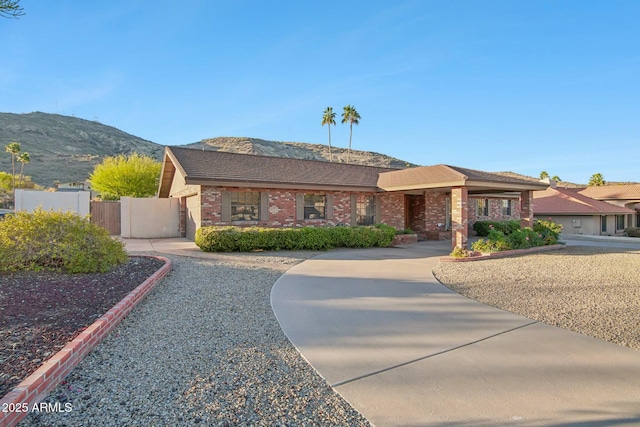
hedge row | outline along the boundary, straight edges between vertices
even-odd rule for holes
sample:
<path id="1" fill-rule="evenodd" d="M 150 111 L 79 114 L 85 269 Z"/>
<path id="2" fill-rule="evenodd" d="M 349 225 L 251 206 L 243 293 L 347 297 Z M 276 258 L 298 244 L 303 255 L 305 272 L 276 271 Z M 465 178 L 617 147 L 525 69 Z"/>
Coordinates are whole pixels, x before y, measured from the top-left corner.
<path id="1" fill-rule="evenodd" d="M 203 227 L 197 230 L 195 242 L 200 249 L 206 252 L 245 252 L 257 250 L 324 250 L 337 247 L 361 248 L 368 247 L 385 247 L 390 245 L 396 233 L 395 228 L 383 224 L 372 226 L 360 226 L 281 228 L 276 228 L 217 226 Z"/>
<path id="2" fill-rule="evenodd" d="M 106 272 L 116 265 L 125 262 L 128 258 L 122 243 L 110 237 L 106 230 L 90 222 L 88 218 L 69 212 L 57 212 L 38 209 L 34 213 L 17 212 L 0 220 L 0 271 L 33 270 L 52 270 L 76 273 Z"/>

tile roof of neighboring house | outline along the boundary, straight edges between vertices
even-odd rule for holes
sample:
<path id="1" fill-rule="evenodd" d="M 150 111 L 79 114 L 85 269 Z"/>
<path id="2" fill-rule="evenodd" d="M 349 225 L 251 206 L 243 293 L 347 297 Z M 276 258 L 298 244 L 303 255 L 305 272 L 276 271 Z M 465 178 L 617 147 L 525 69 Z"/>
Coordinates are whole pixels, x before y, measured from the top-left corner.
<path id="1" fill-rule="evenodd" d="M 597 199 L 620 200 L 633 200 L 635 199 L 640 200 L 640 184 L 622 184 L 620 185 L 590 186 L 580 191 L 580 193 L 589 197 Z"/>
<path id="2" fill-rule="evenodd" d="M 630 214 L 635 213 L 633 210 L 613 205 L 608 203 L 593 199 L 571 189 L 558 188 L 549 188 L 544 191 L 534 191 L 533 209 L 534 215 L 601 215 Z"/>
<path id="3" fill-rule="evenodd" d="M 434 188 L 446 186 L 458 186 L 462 185 L 484 187 L 513 187 L 513 190 L 522 189 L 540 190 L 546 188 L 548 184 L 507 176 L 449 165 L 440 164 L 432 166 L 425 166 L 382 173 L 378 181 L 378 186 L 383 189 L 392 190 L 405 190 L 421 188 Z"/>
<path id="4" fill-rule="evenodd" d="M 392 171 L 396 169 L 322 161 L 240 154 L 207 150 L 199 150 L 177 147 L 166 147 L 166 153 L 173 159 L 176 167 L 185 178 L 187 183 L 224 182 L 275 184 L 295 184 L 336 187 L 366 187 L 375 191 L 378 176 L 381 172 Z"/>

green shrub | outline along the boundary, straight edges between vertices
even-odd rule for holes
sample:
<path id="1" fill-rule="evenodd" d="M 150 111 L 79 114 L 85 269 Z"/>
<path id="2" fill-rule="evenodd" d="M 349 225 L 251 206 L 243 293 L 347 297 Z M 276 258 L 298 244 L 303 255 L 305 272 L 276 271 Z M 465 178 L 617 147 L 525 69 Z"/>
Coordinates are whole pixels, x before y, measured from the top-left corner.
<path id="1" fill-rule="evenodd" d="M 415 234 L 415 233 L 412 229 L 408 228 L 404 228 L 406 229 L 396 231 L 396 235 L 400 235 Z"/>
<path id="2" fill-rule="evenodd" d="M 114 266 L 127 260 L 127 255 L 122 243 L 111 238 L 106 230 L 90 222 L 88 218 L 69 212 L 57 212 L 38 209 L 34 213 L 18 212 L 0 221 L 0 271 L 33 270 L 52 270 L 76 273 L 106 272 Z"/>
<path id="3" fill-rule="evenodd" d="M 452 251 L 449 256 L 456 258 L 465 258 L 469 256 L 469 251 L 466 249 L 461 248 L 456 246 Z"/>
<path id="4" fill-rule="evenodd" d="M 626 228 L 625 231 L 626 235 L 630 237 L 640 237 L 640 227 L 628 227 L 630 228 Z"/>
<path id="5" fill-rule="evenodd" d="M 388 247 L 395 235 L 395 228 L 384 225 L 375 226 L 339 227 L 268 228 L 252 227 L 201 227 L 196 233 L 196 245 L 206 252 L 245 252 L 257 250 L 324 250 L 336 247 Z"/>
<path id="6" fill-rule="evenodd" d="M 558 224 L 550 220 L 535 220 L 533 230 L 541 235 L 541 236 L 545 241 L 547 245 L 552 244 L 556 244 L 563 227 L 561 224 Z"/>
<path id="7" fill-rule="evenodd" d="M 473 223 L 473 228 L 477 235 L 481 237 L 487 237 L 492 229 L 493 230 L 501 231 L 506 235 L 510 234 L 519 229 L 520 229 L 520 220 L 498 221 L 492 221 L 480 220 Z"/>
<path id="8" fill-rule="evenodd" d="M 476 251 L 487 253 L 509 250 L 529 248 L 531 247 L 557 244 L 559 234 L 562 228 L 562 226 L 551 221 L 536 221 L 533 229 L 528 228 L 511 230 L 508 234 L 489 226 L 488 235 L 486 239 L 481 239 L 472 244 L 472 249 Z"/>

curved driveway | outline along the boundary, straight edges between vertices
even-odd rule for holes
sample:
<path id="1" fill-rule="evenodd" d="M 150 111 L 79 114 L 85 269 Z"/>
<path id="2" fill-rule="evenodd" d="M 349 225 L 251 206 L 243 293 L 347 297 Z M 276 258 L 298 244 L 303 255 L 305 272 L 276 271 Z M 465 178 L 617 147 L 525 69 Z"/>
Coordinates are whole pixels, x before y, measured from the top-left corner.
<path id="1" fill-rule="evenodd" d="M 285 333 L 302 354 L 339 393 L 376 426 L 491 426 L 514 425 L 577 426 L 640 425 L 640 352 L 544 324 L 469 300 L 440 285 L 430 272 L 438 257 L 450 251 L 450 242 L 429 242 L 402 248 L 333 251 L 304 262 L 292 268 L 275 283 L 271 294 L 272 306 Z"/>

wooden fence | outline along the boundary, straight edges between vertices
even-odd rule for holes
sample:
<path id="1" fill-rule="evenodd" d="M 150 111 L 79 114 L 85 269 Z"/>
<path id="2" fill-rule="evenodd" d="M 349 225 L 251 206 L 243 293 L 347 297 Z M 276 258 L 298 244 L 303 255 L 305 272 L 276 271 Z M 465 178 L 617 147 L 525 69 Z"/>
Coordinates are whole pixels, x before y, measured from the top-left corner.
<path id="1" fill-rule="evenodd" d="M 121 210 L 119 201 L 91 201 L 90 205 L 91 221 L 92 222 L 108 230 L 111 235 L 121 235 Z"/>

